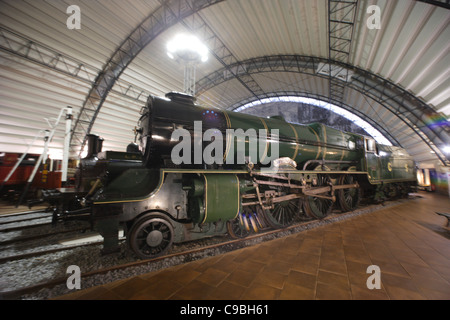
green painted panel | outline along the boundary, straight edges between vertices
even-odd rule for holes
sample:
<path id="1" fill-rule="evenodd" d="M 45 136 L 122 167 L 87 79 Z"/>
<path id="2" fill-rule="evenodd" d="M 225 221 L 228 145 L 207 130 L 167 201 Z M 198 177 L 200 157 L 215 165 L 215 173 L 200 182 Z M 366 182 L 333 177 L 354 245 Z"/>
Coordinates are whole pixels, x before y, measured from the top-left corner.
<path id="1" fill-rule="evenodd" d="M 367 164 L 371 182 L 378 182 L 382 180 L 385 182 L 394 181 L 409 180 L 411 181 L 416 179 L 416 175 L 414 167 L 415 165 L 412 157 L 407 154 L 405 150 L 399 147 L 379 145 L 377 144 L 377 152 L 366 152 Z"/>
<path id="2" fill-rule="evenodd" d="M 256 144 L 256 159 L 253 158 L 249 160 L 254 163 L 260 162 L 260 154 L 263 154 L 264 149 L 260 151 L 259 135 L 260 131 L 258 130 L 265 130 L 264 124 L 259 118 L 249 115 L 231 112 L 224 112 L 227 118 L 228 123 L 227 124 L 228 129 L 242 129 L 242 131 L 238 131 L 245 136 L 245 140 L 236 132 L 236 136 L 233 136 L 227 133 L 226 140 L 226 153 L 225 151 L 226 162 L 230 164 L 230 160 L 233 159 L 233 163 L 242 164 L 242 158 L 238 158 L 238 150 L 242 150 L 243 142 L 245 145 L 245 153 L 244 157 L 251 157 L 249 143 L 251 138 Z M 267 144 L 263 143 L 260 145 L 265 148 Z"/>
<path id="3" fill-rule="evenodd" d="M 206 210 L 204 219 L 201 223 L 215 222 L 220 220 L 224 222 L 235 218 L 239 211 L 240 202 L 239 185 L 239 180 L 237 176 L 233 174 L 204 174 L 206 187 L 205 208 Z"/>
<path id="4" fill-rule="evenodd" d="M 155 189 L 160 179 L 159 172 L 150 169 L 142 168 L 137 169 L 130 169 L 126 170 L 119 176 L 109 184 L 103 188 L 103 191 L 94 196 L 94 200 L 96 203 L 111 202 L 111 201 L 120 202 L 143 200 Z"/>

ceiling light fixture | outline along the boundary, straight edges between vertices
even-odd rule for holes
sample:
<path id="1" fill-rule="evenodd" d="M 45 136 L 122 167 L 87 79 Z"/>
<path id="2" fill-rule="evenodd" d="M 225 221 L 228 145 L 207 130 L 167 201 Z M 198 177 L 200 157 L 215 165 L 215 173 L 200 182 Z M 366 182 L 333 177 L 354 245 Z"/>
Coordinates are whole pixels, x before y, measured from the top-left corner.
<path id="1" fill-rule="evenodd" d="M 196 37 L 192 35 L 184 34 L 179 34 L 171 41 L 167 45 L 167 54 L 170 58 L 175 60 L 180 59 L 184 62 L 193 63 L 206 62 L 208 59 L 208 48 Z"/>
<path id="2" fill-rule="evenodd" d="M 180 34 L 167 44 L 167 54 L 168 56 L 184 66 L 184 93 L 195 96 L 195 86 L 196 68 L 197 64 L 206 62 L 208 59 L 208 48 L 203 44 L 202 44 L 198 38 L 192 35 Z"/>

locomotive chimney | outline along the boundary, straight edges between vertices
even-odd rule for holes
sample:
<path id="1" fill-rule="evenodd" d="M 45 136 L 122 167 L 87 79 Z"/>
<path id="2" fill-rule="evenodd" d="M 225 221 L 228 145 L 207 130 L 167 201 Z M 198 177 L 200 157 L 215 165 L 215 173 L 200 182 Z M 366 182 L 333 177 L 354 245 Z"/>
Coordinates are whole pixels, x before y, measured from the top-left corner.
<path id="1" fill-rule="evenodd" d="M 194 105 L 196 101 L 196 99 L 195 97 L 188 94 L 176 92 L 174 92 L 173 91 L 168 93 L 164 96 L 172 101 L 190 104 Z"/>
<path id="2" fill-rule="evenodd" d="M 104 140 L 103 138 L 97 138 L 96 149 L 96 155 L 101 152 L 102 152 L 102 148 Z"/>
<path id="3" fill-rule="evenodd" d="M 97 155 L 98 153 L 98 149 L 100 149 L 101 151 L 103 140 L 104 139 L 100 139 L 97 135 L 92 134 L 88 134 L 87 137 L 88 152 L 86 156 L 86 158 L 91 158 Z"/>

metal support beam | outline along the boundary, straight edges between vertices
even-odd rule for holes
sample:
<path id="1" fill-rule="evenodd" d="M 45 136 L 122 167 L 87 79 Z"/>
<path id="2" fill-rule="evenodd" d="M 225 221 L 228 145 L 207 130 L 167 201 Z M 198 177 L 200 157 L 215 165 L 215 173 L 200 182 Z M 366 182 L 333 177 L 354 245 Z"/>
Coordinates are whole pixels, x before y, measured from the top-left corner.
<path id="1" fill-rule="evenodd" d="M 417 0 L 417 1 L 426 3 L 441 7 L 446 9 L 450 10 L 450 0 Z"/>
<path id="2" fill-rule="evenodd" d="M 343 1 L 339 0 L 329 0 L 328 3 L 329 47 L 329 59 L 346 63 L 348 63 L 350 54 L 357 8 L 358 2 L 357 0 L 352 1 L 348 0 Z"/>
<path id="3" fill-rule="evenodd" d="M 267 94 L 263 97 L 256 99 L 252 97 L 246 99 L 238 102 L 231 107 L 230 110 L 234 110 L 246 104 L 259 100 L 263 98 L 267 98 L 290 97 L 288 96 L 297 97 L 301 97 L 310 98 L 322 101 L 329 101 L 329 97 L 314 93 L 309 92 L 295 91 L 275 91 Z M 345 109 L 363 119 L 373 127 L 375 128 L 395 146 L 401 146 L 400 142 L 396 139 L 398 138 L 393 135 L 387 131 L 387 129 L 375 120 L 370 118 L 367 118 L 365 114 L 358 109 L 347 104 L 343 103 L 341 107 Z M 337 101 L 330 101 L 331 104 L 337 105 Z"/>
<path id="4" fill-rule="evenodd" d="M 311 75 L 316 75 L 316 71 L 321 63 L 327 63 L 328 61 L 324 59 L 307 56 L 293 55 L 276 55 L 274 56 L 263 56 L 250 59 L 231 64 L 226 67 L 216 70 L 208 75 L 197 81 L 197 95 L 200 95 L 212 88 L 225 82 L 234 79 L 234 75 L 253 74 L 264 72 L 286 72 L 305 73 Z M 230 68 L 234 72 L 229 72 Z"/>
<path id="5" fill-rule="evenodd" d="M 63 55 L 59 52 L 49 47 L 32 40 L 20 34 L 9 29 L 4 26 L 0 26 L 0 50 L 48 68 L 87 83 L 93 83 L 94 80 L 99 70 L 74 58 Z"/>
<path id="6" fill-rule="evenodd" d="M 329 83 L 329 101 L 333 100 L 338 102 L 339 107 L 344 101 L 345 82 L 341 81 L 336 75 L 339 74 L 345 78 L 348 82 L 349 78 L 348 70 L 332 64 L 331 61 L 337 61 L 345 63 L 349 63 L 350 54 L 357 9 L 358 4 L 357 0 L 354 1 L 328 0 L 328 18 L 329 40 L 329 63 L 321 68 L 323 73 L 328 71 Z"/>
<path id="7" fill-rule="evenodd" d="M 68 163 L 69 161 L 69 151 L 70 141 L 72 122 L 73 116 L 72 111 L 72 107 L 68 106 L 66 109 L 66 124 L 64 140 L 63 152 L 62 171 L 62 179 L 61 177 L 62 185 L 63 187 L 67 186 Z"/>
<path id="8" fill-rule="evenodd" d="M 82 62 L 79 60 L 33 40 L 23 35 L 9 29 L 0 25 L 0 50 L 9 54 L 14 57 L 18 57 L 27 61 L 85 83 L 92 86 L 95 84 L 95 79 L 102 70 Z M 117 79 L 114 88 L 110 91 L 120 96 L 136 101 L 146 102 L 147 98 L 150 93 L 146 90 L 136 86 L 122 79 Z"/>
<path id="9" fill-rule="evenodd" d="M 196 69 L 196 65 L 192 64 L 192 65 L 187 64 L 189 65 L 185 65 L 184 70 L 184 90 L 183 92 L 189 95 L 194 96 L 195 94 L 195 89 Z"/>

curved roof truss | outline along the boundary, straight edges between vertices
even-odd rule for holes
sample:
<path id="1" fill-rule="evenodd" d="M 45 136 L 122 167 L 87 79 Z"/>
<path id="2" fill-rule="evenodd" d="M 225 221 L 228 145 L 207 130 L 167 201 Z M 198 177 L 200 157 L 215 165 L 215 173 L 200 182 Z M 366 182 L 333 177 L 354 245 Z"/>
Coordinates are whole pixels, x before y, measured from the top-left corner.
<path id="1" fill-rule="evenodd" d="M 265 72 L 289 72 L 302 73 L 318 77 L 329 78 L 329 69 L 334 69 L 338 74 L 339 70 L 345 70 L 345 74 L 352 74 L 351 78 L 345 78 L 333 77 L 342 81 L 346 87 L 356 90 L 367 97 L 377 102 L 397 116 L 425 142 L 436 155 L 443 164 L 447 164 L 448 160 L 441 150 L 450 142 L 449 127 L 445 118 L 431 107 L 409 92 L 390 81 L 363 69 L 344 63 L 316 57 L 296 55 L 273 55 L 254 58 L 239 62 L 216 71 L 199 80 L 196 85 L 198 96 L 214 87 L 237 76 L 248 75 Z M 233 104 L 230 109 L 236 109 L 249 101 Z M 341 101 L 333 101 L 333 103 L 344 108 L 349 108 Z M 375 126 L 378 130 L 383 131 L 380 124 Z M 324 67 L 328 66 L 328 71 L 320 72 Z M 267 97 L 266 93 L 259 97 Z M 228 73 L 227 70 L 234 70 Z"/>
<path id="2" fill-rule="evenodd" d="M 297 97 L 313 99 L 323 103 L 325 106 L 329 103 L 333 105 L 341 104 L 342 108 L 346 110 L 355 115 L 364 121 L 377 130 L 385 138 L 393 145 L 400 146 L 400 143 L 395 136 L 390 133 L 384 126 L 379 126 L 379 124 L 373 119 L 365 117 L 365 114 L 356 108 L 352 107 L 352 106 L 333 99 L 333 97 L 330 101 L 330 97 L 315 93 L 296 91 L 275 91 L 256 98 L 252 97 L 239 102 L 235 105 L 239 105 L 241 106 L 232 110 L 235 111 L 242 111 L 241 108 L 261 101 L 263 105 L 268 98 L 270 103 L 278 100 L 283 101 L 289 100 L 290 97 Z"/>
<path id="3" fill-rule="evenodd" d="M 450 10 L 450 1 L 448 0 L 416 0 L 418 1 L 428 3 L 437 6 L 445 8 Z"/>

